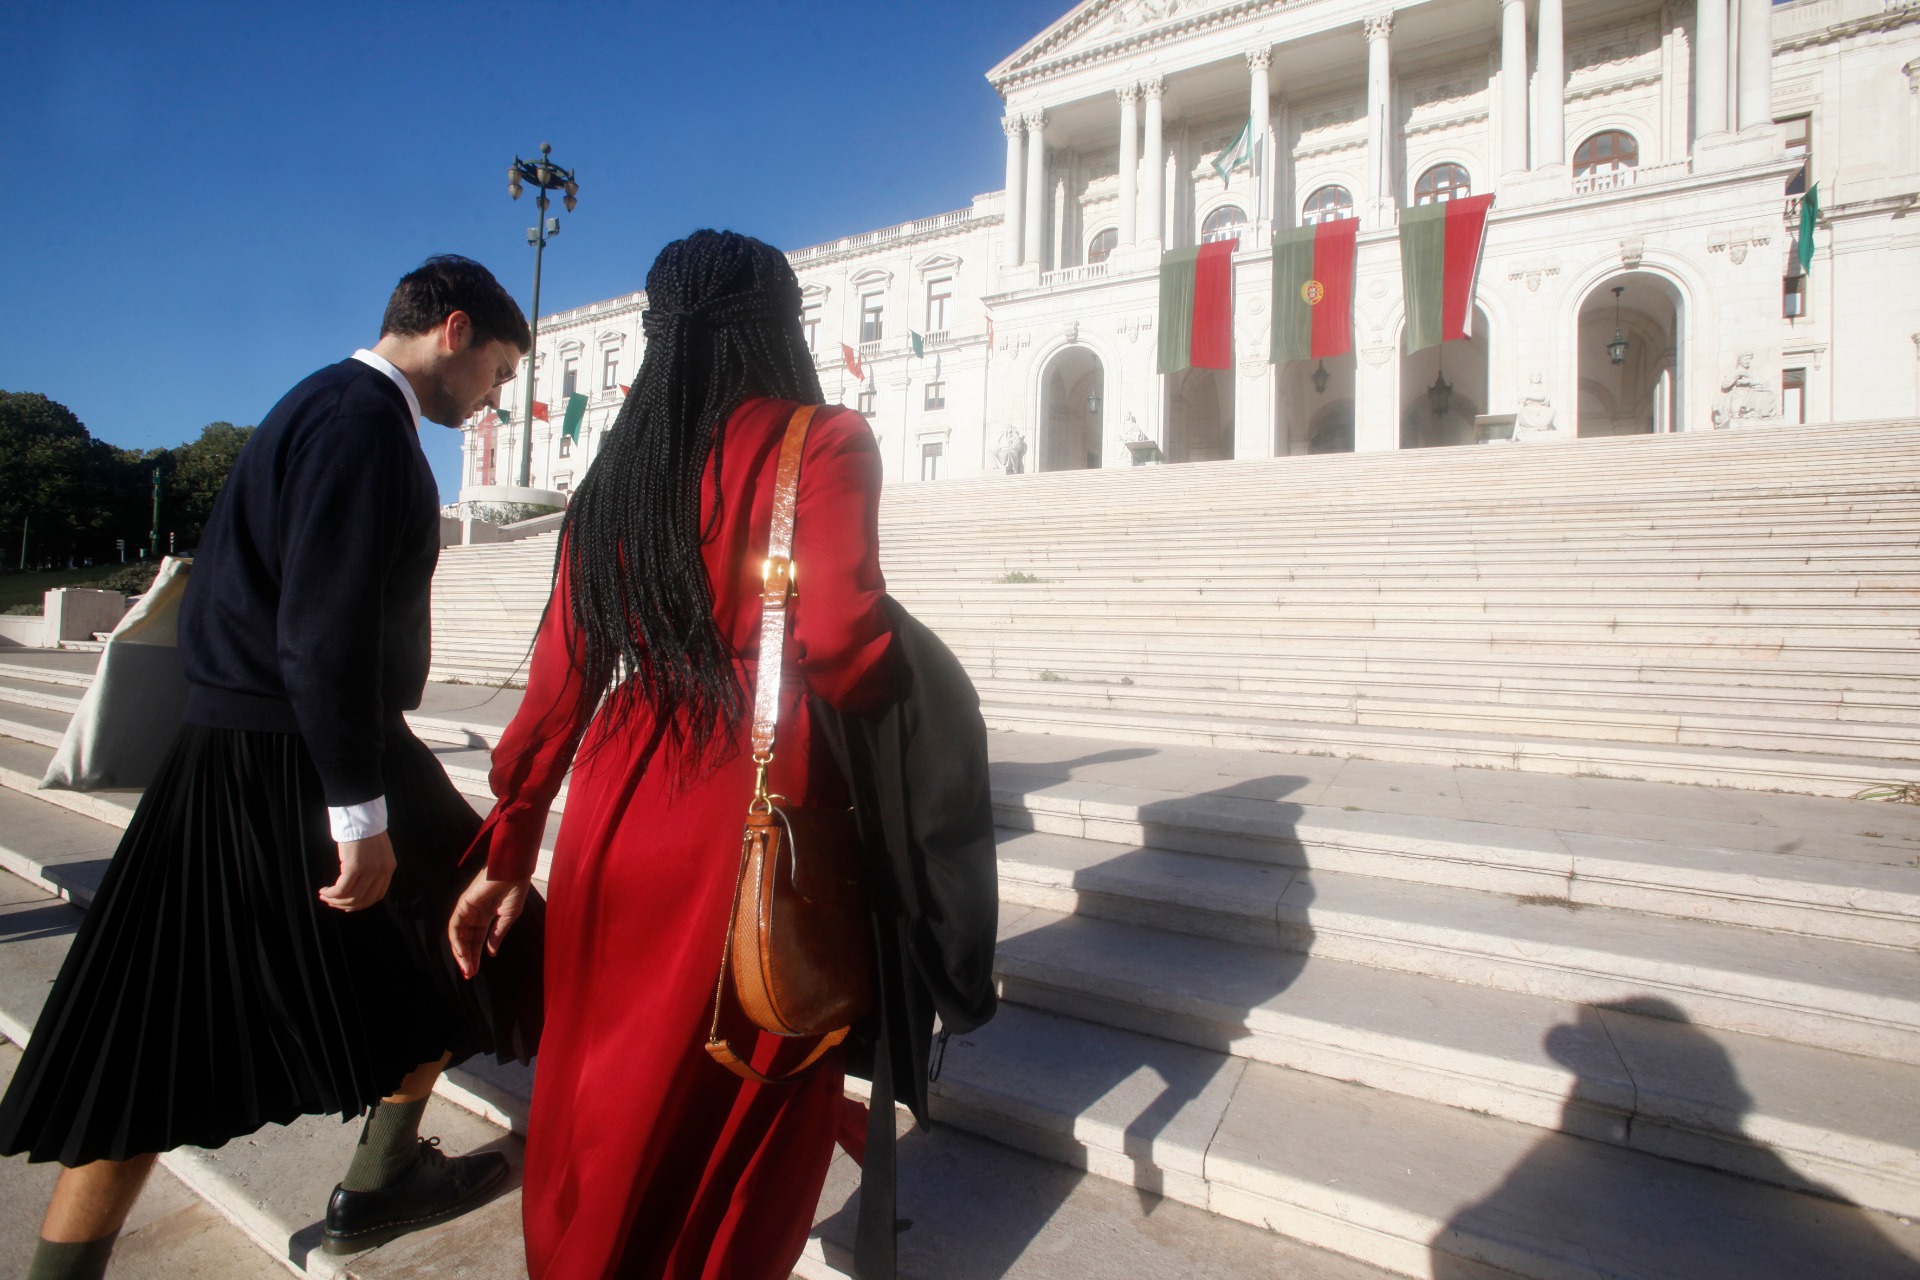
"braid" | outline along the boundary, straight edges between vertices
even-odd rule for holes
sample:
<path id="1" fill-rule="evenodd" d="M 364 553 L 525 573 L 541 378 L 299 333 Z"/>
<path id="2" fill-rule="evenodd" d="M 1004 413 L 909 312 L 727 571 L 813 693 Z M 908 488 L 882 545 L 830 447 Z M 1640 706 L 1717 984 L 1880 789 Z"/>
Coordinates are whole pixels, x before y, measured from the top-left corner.
<path id="1" fill-rule="evenodd" d="M 572 621 L 582 641 L 583 702 L 621 723 L 644 705 L 652 710 L 655 729 L 641 756 L 642 768 L 664 739 L 683 745 L 689 775 L 734 741 L 748 709 L 733 648 L 713 617 L 714 598 L 700 547 L 720 519 L 721 469 L 727 419 L 746 398 L 762 395 L 817 404 L 823 397 L 800 325 L 801 301 L 797 279 L 783 254 L 762 242 L 730 232 L 702 230 L 663 249 L 647 276 L 646 349 L 636 383 L 564 516 L 557 571 L 569 575 Z M 708 526 L 700 526 L 701 479 L 711 455 L 714 501 Z"/>

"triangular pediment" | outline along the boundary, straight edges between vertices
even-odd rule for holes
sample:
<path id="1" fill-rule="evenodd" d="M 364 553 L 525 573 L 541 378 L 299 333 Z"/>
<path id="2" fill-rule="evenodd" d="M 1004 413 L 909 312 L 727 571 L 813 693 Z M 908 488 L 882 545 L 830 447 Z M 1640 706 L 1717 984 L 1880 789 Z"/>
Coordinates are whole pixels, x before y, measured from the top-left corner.
<path id="1" fill-rule="evenodd" d="M 1069 62 L 1109 49 L 1118 50 L 1152 40 L 1158 33 L 1176 30 L 1213 11 L 1225 8 L 1248 8 L 1244 0 L 1085 0 L 989 72 L 988 80 L 998 88 L 1025 78 L 1041 68 L 1064 61 Z"/>

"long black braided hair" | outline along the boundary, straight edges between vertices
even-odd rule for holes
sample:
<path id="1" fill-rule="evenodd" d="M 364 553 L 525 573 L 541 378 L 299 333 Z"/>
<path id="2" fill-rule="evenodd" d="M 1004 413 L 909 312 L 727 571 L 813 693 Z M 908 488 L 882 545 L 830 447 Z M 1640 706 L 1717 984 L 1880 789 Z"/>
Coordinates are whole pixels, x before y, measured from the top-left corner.
<path id="1" fill-rule="evenodd" d="M 734 668 L 736 655 L 713 617 L 714 598 L 700 548 L 715 526 L 700 523 L 701 482 L 710 454 L 713 458 L 714 521 L 720 516 L 720 465 L 727 419 L 744 400 L 761 395 L 813 404 L 823 397 L 802 329 L 800 285 L 783 253 L 758 240 L 732 232 L 701 230 L 662 249 L 647 276 L 646 349 L 637 380 L 563 519 L 557 570 L 568 575 L 587 708 L 612 719 L 609 731 L 646 706 L 655 726 L 639 757 L 642 768 L 664 739 L 680 743 L 687 774 L 724 758 L 747 713 L 746 694 Z"/>

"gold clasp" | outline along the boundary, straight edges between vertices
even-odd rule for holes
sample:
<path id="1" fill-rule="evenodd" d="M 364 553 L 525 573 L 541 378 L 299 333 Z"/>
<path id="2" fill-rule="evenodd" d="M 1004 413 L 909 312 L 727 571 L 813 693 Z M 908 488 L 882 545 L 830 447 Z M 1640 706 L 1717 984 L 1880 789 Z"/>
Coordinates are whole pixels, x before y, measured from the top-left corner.
<path id="1" fill-rule="evenodd" d="M 789 596 L 797 596 L 797 566 L 790 557 L 771 556 L 764 562 L 762 574 L 763 586 L 772 589 L 777 579 Z"/>
<path id="2" fill-rule="evenodd" d="M 755 752 L 752 758 L 756 766 L 756 774 L 754 788 L 754 795 L 749 805 L 749 813 L 767 814 L 772 812 L 772 801 L 768 791 L 768 768 L 772 760 L 772 752 Z"/>

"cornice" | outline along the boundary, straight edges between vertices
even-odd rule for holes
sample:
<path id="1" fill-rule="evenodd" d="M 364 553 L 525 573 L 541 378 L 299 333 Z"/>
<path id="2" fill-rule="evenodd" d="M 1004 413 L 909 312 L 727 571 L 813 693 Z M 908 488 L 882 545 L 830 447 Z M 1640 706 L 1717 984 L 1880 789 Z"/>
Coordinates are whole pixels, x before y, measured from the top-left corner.
<path id="1" fill-rule="evenodd" d="M 1810 31 L 1800 36 L 1774 40 L 1774 53 L 1793 52 L 1841 42 L 1857 36 L 1894 30 L 1906 26 L 1920 24 L 1920 5 L 1913 5 L 1873 16 L 1835 24 Z"/>
<path id="2" fill-rule="evenodd" d="M 989 73 L 989 83 L 1004 96 L 1009 90 L 1064 71 L 1131 54 L 1197 33 L 1233 25 L 1248 17 L 1301 4 L 1308 0 L 1240 0 L 1128 34 L 1089 48 L 1054 57 L 1055 52 L 1117 8 L 1125 0 L 1105 0 L 1087 6 L 1077 15 L 1045 35 L 1025 52 L 1025 61 L 1016 62 L 999 75 Z"/>

